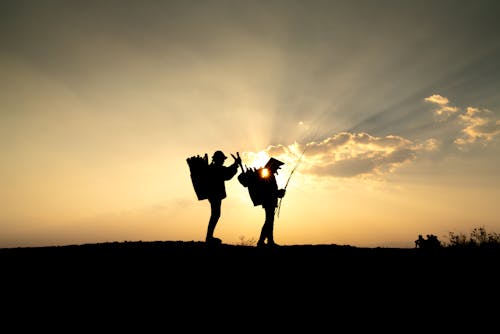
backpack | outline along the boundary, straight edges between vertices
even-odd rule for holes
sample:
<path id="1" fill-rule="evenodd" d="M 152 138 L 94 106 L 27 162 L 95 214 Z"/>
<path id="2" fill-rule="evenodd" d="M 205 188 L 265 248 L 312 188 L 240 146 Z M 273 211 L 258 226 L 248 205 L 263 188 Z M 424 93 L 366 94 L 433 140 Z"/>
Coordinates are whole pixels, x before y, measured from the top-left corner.
<path id="1" fill-rule="evenodd" d="M 188 157 L 186 160 L 190 170 L 190 175 L 193 186 L 198 200 L 203 200 L 208 198 L 209 184 L 210 179 L 209 176 L 209 167 L 208 156 L 206 153 L 203 157 L 199 155 Z"/>
<path id="2" fill-rule="evenodd" d="M 250 197 L 254 206 L 262 205 L 264 191 L 263 187 L 265 182 L 261 176 L 262 168 L 257 169 L 253 168 L 250 168 L 238 175 L 238 179 L 241 184 L 248 189 Z"/>

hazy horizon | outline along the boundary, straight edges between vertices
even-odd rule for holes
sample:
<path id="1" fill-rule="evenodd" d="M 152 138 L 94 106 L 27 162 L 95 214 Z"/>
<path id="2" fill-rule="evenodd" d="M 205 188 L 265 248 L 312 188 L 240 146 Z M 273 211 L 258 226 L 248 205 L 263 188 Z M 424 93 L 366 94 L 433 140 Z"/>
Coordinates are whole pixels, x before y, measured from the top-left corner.
<path id="1" fill-rule="evenodd" d="M 0 2 L 0 231 L 0 248 L 123 241 L 204 240 L 210 212 L 208 201 L 197 201 L 191 182 L 186 158 L 222 150 L 229 157 L 239 151 L 246 165 L 260 167 L 272 156 L 286 162 L 277 179 L 282 187 L 295 167 L 275 225 L 275 241 L 280 244 L 333 244 L 366 247 L 413 247 L 417 235 L 435 234 L 443 242 L 450 231 L 465 234 L 482 225 L 490 232 L 500 232 L 500 144 L 500 26 L 498 1 L 293 1 L 27 1 Z M 263 208 L 253 206 L 246 189 L 234 178 L 226 183 L 227 194 L 215 235 L 230 245 L 257 238 L 264 220 Z"/>

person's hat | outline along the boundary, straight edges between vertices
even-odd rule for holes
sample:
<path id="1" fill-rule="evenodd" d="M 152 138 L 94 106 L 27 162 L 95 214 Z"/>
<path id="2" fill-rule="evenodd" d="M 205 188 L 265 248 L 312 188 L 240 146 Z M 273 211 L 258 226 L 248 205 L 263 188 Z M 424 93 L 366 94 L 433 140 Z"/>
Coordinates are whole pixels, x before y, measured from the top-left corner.
<path id="1" fill-rule="evenodd" d="M 223 152 L 219 150 L 217 151 L 215 151 L 212 157 L 212 159 L 220 159 L 224 160 L 227 159 L 227 155 L 226 157 Z"/>
<path id="2" fill-rule="evenodd" d="M 271 157 L 267 163 L 266 162 L 265 168 L 267 168 L 274 171 L 278 170 L 279 167 L 284 164 L 284 163 L 276 159 Z"/>

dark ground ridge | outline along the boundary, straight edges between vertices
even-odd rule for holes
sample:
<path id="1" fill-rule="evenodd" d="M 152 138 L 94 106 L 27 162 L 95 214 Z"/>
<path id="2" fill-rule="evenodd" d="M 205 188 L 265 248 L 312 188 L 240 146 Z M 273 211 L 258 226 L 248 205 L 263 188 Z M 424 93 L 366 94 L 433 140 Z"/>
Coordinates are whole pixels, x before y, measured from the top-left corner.
<path id="1" fill-rule="evenodd" d="M 277 247 L 261 247 L 228 244 L 210 245 L 200 241 L 125 241 L 123 242 L 109 242 L 75 245 L 28 247 L 0 248 L 0 260 L 3 264 L 36 263 L 75 265 L 87 263 L 123 265 L 142 264 L 188 265 L 193 264 L 200 266 L 218 264 L 230 267 L 251 262 L 257 264 L 301 266 L 309 266 L 350 265 L 354 267 L 379 265 L 403 267 L 438 265 L 452 268 L 456 266 L 463 268 L 482 265 L 486 267 L 500 259 L 500 248 L 491 249 L 442 247 L 435 249 L 401 248 L 388 248 L 378 247 L 374 248 L 358 247 L 348 245 L 322 244 L 285 245 Z"/>
<path id="2" fill-rule="evenodd" d="M 471 312 L 481 307 L 489 309 L 490 300 L 498 301 L 500 276 L 498 269 L 500 250 L 442 248 L 433 250 L 402 248 L 365 248 L 346 245 L 288 245 L 272 248 L 226 244 L 211 246 L 199 241 L 128 241 L 63 246 L 0 248 L 1 285 L 3 289 L 5 303 L 13 311 L 30 307 L 33 313 L 52 309 L 48 305 L 56 305 L 58 312 L 75 314 L 72 310 L 89 304 L 82 316 L 89 313 L 106 315 L 110 312 L 132 312 L 131 320 L 140 312 L 158 312 L 171 321 L 188 313 L 221 315 L 221 311 L 241 317 L 241 321 L 248 321 L 264 310 L 270 314 L 285 310 L 296 314 L 286 318 L 290 325 L 307 314 L 317 319 L 316 312 L 328 323 L 334 309 L 346 313 L 380 314 L 383 320 L 390 313 L 403 313 L 417 303 L 424 305 L 418 310 L 440 315 L 442 308 Z M 412 313 L 419 319 L 421 313 Z"/>

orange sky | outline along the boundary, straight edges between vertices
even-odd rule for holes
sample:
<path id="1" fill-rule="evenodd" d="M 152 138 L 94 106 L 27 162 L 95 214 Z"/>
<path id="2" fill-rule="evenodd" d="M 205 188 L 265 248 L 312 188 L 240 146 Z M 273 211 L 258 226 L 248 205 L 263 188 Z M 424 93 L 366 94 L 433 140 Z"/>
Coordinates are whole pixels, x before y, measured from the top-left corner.
<path id="1" fill-rule="evenodd" d="M 499 24 L 491 1 L 464 2 L 454 7 L 439 3 L 389 1 L 358 3 L 348 1 L 204 2 L 195 5 L 182 1 L 108 2 L 63 2 L 59 4 L 30 1 L 28 7 L 14 2 L 0 4 L 0 226 L 0 247 L 56 245 L 132 240 L 204 240 L 210 211 L 208 201 L 198 201 L 192 187 L 186 158 L 222 150 L 229 156 L 239 151 L 246 165 L 259 168 L 272 156 L 286 162 L 277 181 L 282 187 L 295 166 L 275 229 L 275 240 L 281 244 L 346 244 L 371 247 L 412 247 L 418 234 L 435 234 L 444 242 L 449 232 L 468 233 L 481 225 L 491 232 L 499 232 L 500 165 L 500 63 Z M 222 215 L 214 235 L 231 244 L 256 241 L 264 219 L 263 209 L 253 206 L 247 192 L 235 178 L 226 183 L 228 198 L 223 201 Z"/>

